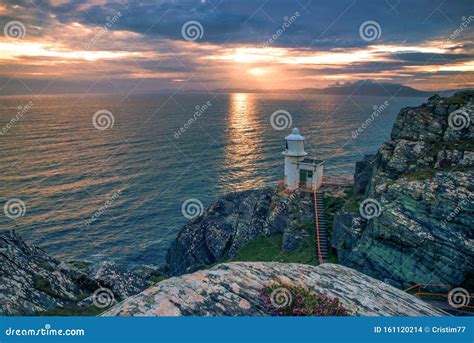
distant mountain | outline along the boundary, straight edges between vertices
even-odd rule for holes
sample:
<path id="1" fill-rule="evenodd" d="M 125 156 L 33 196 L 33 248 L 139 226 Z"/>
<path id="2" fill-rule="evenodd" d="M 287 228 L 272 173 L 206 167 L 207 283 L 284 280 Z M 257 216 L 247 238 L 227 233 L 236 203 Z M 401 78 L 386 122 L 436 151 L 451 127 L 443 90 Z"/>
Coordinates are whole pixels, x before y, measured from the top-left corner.
<path id="1" fill-rule="evenodd" d="M 422 91 L 411 87 L 393 83 L 384 83 L 374 82 L 370 80 L 363 80 L 352 83 L 329 87 L 322 89 L 314 89 L 309 92 L 315 94 L 338 95 L 351 95 L 374 96 L 388 96 L 411 97 L 428 97 L 434 94 L 431 92 Z"/>
<path id="2" fill-rule="evenodd" d="M 210 92 L 213 94 L 248 93 L 263 93 L 292 94 L 296 93 L 307 94 L 338 95 L 349 96 L 347 95 L 366 96 L 422 97 L 427 98 L 435 94 L 438 94 L 444 97 L 452 96 L 456 92 L 467 90 L 471 90 L 473 88 L 427 91 L 419 90 L 412 87 L 394 83 L 386 83 L 376 82 L 372 80 L 361 80 L 354 82 L 350 82 L 339 85 L 332 86 L 324 88 L 308 88 L 293 90 L 285 89 L 267 90 L 236 88 L 231 88 L 215 89 Z M 208 94 L 209 90 L 189 90 L 181 89 L 177 90 L 168 89 L 158 91 L 159 93 L 172 94 Z"/>

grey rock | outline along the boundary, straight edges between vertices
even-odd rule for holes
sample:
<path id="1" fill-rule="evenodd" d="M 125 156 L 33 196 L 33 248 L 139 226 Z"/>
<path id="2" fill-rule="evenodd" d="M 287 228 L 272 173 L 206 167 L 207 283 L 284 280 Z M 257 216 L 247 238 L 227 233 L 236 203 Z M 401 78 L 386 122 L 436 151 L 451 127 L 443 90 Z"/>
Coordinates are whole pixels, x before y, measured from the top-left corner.
<path id="1" fill-rule="evenodd" d="M 0 315 L 30 315 L 47 310 L 61 308 L 70 308 L 80 306 L 90 306 L 94 304 L 93 293 L 101 288 L 111 289 L 115 298 L 119 300 L 140 292 L 148 286 L 144 279 L 132 273 L 126 271 L 109 262 L 102 264 L 95 275 L 87 274 L 67 264 L 49 256 L 39 247 L 25 243 L 15 231 L 2 230 L 0 234 Z"/>
<path id="2" fill-rule="evenodd" d="M 367 186 L 370 182 L 370 178 L 372 173 L 372 169 L 374 165 L 375 160 L 373 155 L 367 155 L 360 161 L 356 162 L 355 170 L 355 174 L 354 181 L 355 179 L 354 188 L 354 194 L 364 194 L 366 190 Z"/>
<path id="3" fill-rule="evenodd" d="M 307 235 L 303 228 L 306 223 L 313 223 L 313 204 L 310 196 L 304 193 L 294 192 L 290 194 L 273 189 L 263 189 L 232 193 L 222 197 L 210 205 L 208 209 L 200 216 L 190 221 L 181 231 L 169 249 L 167 255 L 167 274 L 176 275 L 191 272 L 218 262 L 226 256 L 235 258 L 239 249 L 259 235 L 270 236 L 276 234 L 283 234 L 282 250 L 291 251 L 297 249 Z"/>
<path id="4" fill-rule="evenodd" d="M 324 297 L 338 298 L 345 307 L 353 311 L 355 316 L 439 316 L 447 314 L 434 308 L 417 298 L 382 282 L 340 265 L 324 264 L 316 267 L 302 264 L 288 264 L 272 262 L 262 263 L 254 262 L 222 263 L 210 269 L 165 280 L 139 294 L 132 297 L 105 312 L 103 316 L 188 316 L 192 315 L 209 316 L 266 316 L 270 314 L 258 292 L 264 288 L 276 283 L 299 286 Z"/>
<path id="5" fill-rule="evenodd" d="M 361 218 L 359 214 L 342 211 L 335 217 L 332 245 L 337 249 L 340 262 L 362 272 L 400 287 L 405 287 L 421 283 L 435 284 L 440 283 L 456 286 L 470 282 L 474 271 L 474 227 L 473 223 L 474 173 L 472 161 L 474 146 L 473 125 L 455 132 L 448 124 L 449 115 L 458 108 L 469 109 L 473 100 L 474 92 L 462 92 L 450 98 L 432 97 L 427 103 L 418 108 L 402 109 L 393 128 L 390 140 L 382 145 L 374 158 L 376 162 L 370 176 L 370 181 L 364 197 L 374 199 L 380 204 L 380 215 L 368 220 Z M 366 183 L 367 176 L 363 174 L 363 180 L 357 181 L 360 176 L 356 173 L 356 182 Z"/>
<path id="6" fill-rule="evenodd" d="M 31 315 L 37 312 L 55 308 L 75 306 L 76 302 L 92 292 L 99 287 L 99 283 L 80 271 L 47 255 L 44 251 L 33 245 L 28 245 L 19 237 L 15 231 L 4 231 L 0 232 L 0 315 Z"/>
<path id="7" fill-rule="evenodd" d="M 94 279 L 98 281 L 102 285 L 110 290 L 121 299 L 131 296 L 140 292 L 149 286 L 146 279 L 132 272 L 126 270 L 120 267 L 113 262 L 108 261 L 102 263 L 95 274 Z"/>

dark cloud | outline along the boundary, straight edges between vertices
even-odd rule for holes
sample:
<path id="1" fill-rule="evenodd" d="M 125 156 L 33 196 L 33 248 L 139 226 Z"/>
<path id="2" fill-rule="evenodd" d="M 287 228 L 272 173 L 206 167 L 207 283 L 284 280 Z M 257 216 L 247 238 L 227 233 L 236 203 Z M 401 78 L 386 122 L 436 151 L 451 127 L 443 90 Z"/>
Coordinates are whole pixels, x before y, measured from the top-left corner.
<path id="1" fill-rule="evenodd" d="M 415 43 L 434 38 L 448 38 L 453 31 L 459 27 L 463 17 L 472 12 L 473 6 L 472 0 L 455 0 L 451 1 L 435 0 L 392 0 L 341 0 L 337 1 L 315 0 L 286 1 L 282 0 L 250 0 L 228 1 L 211 0 L 141 1 L 110 1 L 105 4 L 88 5 L 86 0 L 74 1 L 55 7 L 48 1 L 35 0 L 35 4 L 40 10 L 35 11 L 36 24 L 46 25 L 50 14 L 54 14 L 59 22 L 66 23 L 77 21 L 87 25 L 103 25 L 109 17 L 120 11 L 124 15 L 112 29 L 127 30 L 151 36 L 181 40 L 181 26 L 189 20 L 199 21 L 204 27 L 203 41 L 222 44 L 226 43 L 260 44 L 268 40 L 285 22 L 285 17 L 289 18 L 297 12 L 300 14 L 280 38 L 274 42 L 274 46 L 293 46 L 326 49 L 337 47 L 356 47 L 370 44 L 359 37 L 359 27 L 364 21 L 374 20 L 380 25 L 382 32 L 379 41 Z M 24 0 L 16 2 L 24 9 L 34 9 L 29 1 Z M 18 15 L 22 14 L 20 8 Z"/>

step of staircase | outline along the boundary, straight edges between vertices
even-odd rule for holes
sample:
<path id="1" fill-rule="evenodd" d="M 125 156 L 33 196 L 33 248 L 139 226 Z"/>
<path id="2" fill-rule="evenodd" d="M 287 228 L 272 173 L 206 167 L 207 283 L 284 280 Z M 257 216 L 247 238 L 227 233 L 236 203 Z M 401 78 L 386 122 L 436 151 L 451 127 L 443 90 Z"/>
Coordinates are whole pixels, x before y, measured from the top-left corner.
<path id="1" fill-rule="evenodd" d="M 325 217 L 324 212 L 324 208 L 323 193 L 319 192 L 316 195 L 316 205 L 318 210 L 318 214 L 319 238 L 319 250 L 321 253 L 324 262 L 328 262 L 329 256 L 328 228 Z"/>

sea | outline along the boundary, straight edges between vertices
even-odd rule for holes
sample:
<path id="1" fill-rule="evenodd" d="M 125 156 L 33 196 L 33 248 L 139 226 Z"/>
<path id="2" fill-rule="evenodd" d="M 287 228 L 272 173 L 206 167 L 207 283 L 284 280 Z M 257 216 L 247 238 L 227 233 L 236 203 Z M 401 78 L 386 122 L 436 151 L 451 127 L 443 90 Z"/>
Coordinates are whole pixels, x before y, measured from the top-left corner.
<path id="1" fill-rule="evenodd" d="M 401 108 L 421 105 L 427 99 L 421 98 L 366 96 L 330 96 L 299 94 L 236 93 L 232 94 L 153 94 L 128 96 L 114 95 L 78 95 L 0 96 L 0 229 L 15 229 L 27 242 L 34 243 L 61 260 L 80 260 L 93 262 L 112 260 L 126 267 L 145 265 L 159 266 L 164 264 L 167 249 L 185 223 L 223 194 L 244 190 L 275 186 L 283 177 L 285 138 L 295 126 L 306 138 L 305 147 L 310 156 L 325 160 L 325 175 L 353 175 L 355 163 L 366 154 L 374 153 L 381 143 L 389 139 L 392 126 Z"/>

